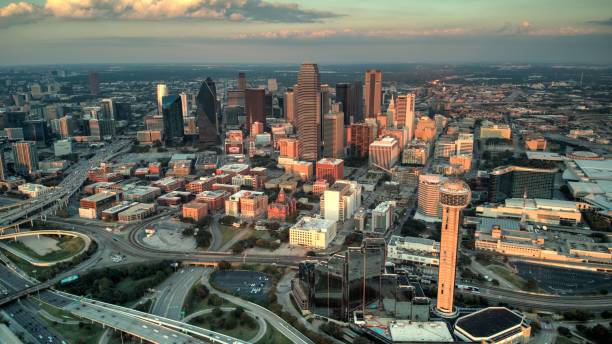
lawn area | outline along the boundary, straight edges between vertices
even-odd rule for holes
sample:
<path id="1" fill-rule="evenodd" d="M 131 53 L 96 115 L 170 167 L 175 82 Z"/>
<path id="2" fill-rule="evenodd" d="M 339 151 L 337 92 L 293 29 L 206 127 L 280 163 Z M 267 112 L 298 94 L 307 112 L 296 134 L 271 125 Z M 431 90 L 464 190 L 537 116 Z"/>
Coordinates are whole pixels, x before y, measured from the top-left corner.
<path id="1" fill-rule="evenodd" d="M 521 289 L 526 288 L 527 282 L 522 278 L 515 273 L 511 271 L 511 270 L 504 266 L 494 264 L 487 266 L 488 269 L 497 274 L 509 282 Z"/>
<path id="2" fill-rule="evenodd" d="M 573 344 L 575 343 L 568 338 L 564 336 L 560 335 L 558 335 L 555 340 L 555 344 Z"/>
<path id="3" fill-rule="evenodd" d="M 257 344 L 291 344 L 291 341 L 285 336 L 273 327 L 268 323 L 267 329 L 266 333 L 263 338 L 256 343 Z"/>
<path id="4" fill-rule="evenodd" d="M 204 309 L 209 309 L 217 307 L 235 307 L 234 304 L 220 297 L 215 294 L 211 294 L 206 287 L 200 284 L 195 284 L 191 289 L 186 298 L 183 306 L 186 315 L 188 315 Z"/>
<path id="5" fill-rule="evenodd" d="M 55 330 L 71 344 L 76 344 L 97 343 L 99 338 L 104 331 L 104 329 L 99 325 L 82 322 L 78 325 L 72 325 L 55 322 L 40 316 L 40 320 Z M 63 313 L 64 315 L 69 316 L 66 312 L 57 309 L 54 313 L 59 314 Z"/>
<path id="6" fill-rule="evenodd" d="M 127 293 L 131 292 L 134 288 L 136 288 L 141 285 L 144 285 L 153 284 L 152 282 L 155 278 L 155 276 L 150 276 L 140 279 L 133 279 L 132 277 L 128 277 L 120 281 L 115 287 L 118 290 L 123 293 Z"/>
<path id="7" fill-rule="evenodd" d="M 20 258 L 5 250 L 1 250 L 18 268 L 22 270 L 27 274 L 31 276 L 35 275 L 33 271 L 37 271 L 37 276 L 44 272 L 48 270 L 52 270 L 52 267 L 41 267 L 32 265 L 26 261 Z"/>
<path id="8" fill-rule="evenodd" d="M 78 318 L 74 316 L 70 313 L 55 307 L 41 301 L 40 306 L 40 307 L 48 313 L 53 316 L 61 319 L 72 320 L 79 320 Z"/>
<path id="9" fill-rule="evenodd" d="M 70 258 L 81 251 L 85 246 L 84 240 L 78 237 L 63 236 L 57 239 L 57 246 L 60 248 L 44 255 L 40 255 L 23 242 L 18 240 L 16 241 L 11 240 L 6 242 L 6 244 L 22 252 L 32 258 L 35 258 L 42 261 L 55 261 Z"/>
<path id="10" fill-rule="evenodd" d="M 222 311 L 216 307 L 211 313 L 202 315 L 192 319 L 188 322 L 191 324 L 243 340 L 247 341 L 253 338 L 258 332 L 258 325 L 257 321 L 244 313 L 243 316 L 235 316 L 234 311 Z"/>
<path id="11" fill-rule="evenodd" d="M 232 240 L 236 234 L 242 230 L 242 228 L 236 228 L 229 226 L 219 224 L 219 233 L 221 233 L 221 246 L 225 245 L 228 241 Z"/>

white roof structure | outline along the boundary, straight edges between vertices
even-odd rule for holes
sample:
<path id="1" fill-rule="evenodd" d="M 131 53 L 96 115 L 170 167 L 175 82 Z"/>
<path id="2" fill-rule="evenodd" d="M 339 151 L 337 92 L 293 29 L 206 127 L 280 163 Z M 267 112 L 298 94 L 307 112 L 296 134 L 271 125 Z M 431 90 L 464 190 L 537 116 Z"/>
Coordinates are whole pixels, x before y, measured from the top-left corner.
<path id="1" fill-rule="evenodd" d="M 454 340 L 445 322 L 440 321 L 428 322 L 414 322 L 406 320 L 396 320 L 395 322 L 390 324 L 389 329 L 393 342 L 453 342 Z"/>

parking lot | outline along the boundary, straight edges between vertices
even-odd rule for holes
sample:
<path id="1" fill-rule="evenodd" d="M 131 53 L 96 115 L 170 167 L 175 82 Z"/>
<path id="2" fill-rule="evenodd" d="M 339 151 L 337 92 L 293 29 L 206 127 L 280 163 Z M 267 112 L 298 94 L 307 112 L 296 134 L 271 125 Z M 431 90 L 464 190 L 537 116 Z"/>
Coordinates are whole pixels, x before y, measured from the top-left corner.
<path id="1" fill-rule="evenodd" d="M 227 292 L 246 299 L 250 299 L 265 300 L 266 296 L 272 285 L 271 277 L 263 273 L 252 271 L 223 271 L 221 272 L 217 272 L 212 275 L 212 283 Z"/>
<path id="2" fill-rule="evenodd" d="M 576 270 L 547 266 L 524 263 L 525 262 L 517 262 L 516 265 L 519 275 L 525 279 L 532 278 L 536 280 L 540 288 L 548 292 L 559 294 L 574 294 L 597 293 L 604 288 L 609 290 L 612 283 L 612 275 L 587 271 Z"/>

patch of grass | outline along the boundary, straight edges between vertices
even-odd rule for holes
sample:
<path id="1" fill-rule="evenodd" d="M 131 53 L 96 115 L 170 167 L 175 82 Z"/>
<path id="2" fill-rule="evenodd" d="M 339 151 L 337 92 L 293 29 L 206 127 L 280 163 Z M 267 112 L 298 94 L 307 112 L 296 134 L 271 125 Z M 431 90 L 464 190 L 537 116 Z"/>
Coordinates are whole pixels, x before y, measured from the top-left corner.
<path id="1" fill-rule="evenodd" d="M 48 320 L 43 317 L 39 317 L 42 321 L 55 330 L 70 343 L 74 344 L 97 343 L 99 338 L 105 330 L 99 325 L 82 322 L 78 325 L 74 325 L 64 324 Z"/>
<path id="2" fill-rule="evenodd" d="M 562 336 L 557 336 L 557 338 L 555 340 L 555 344 L 574 344 L 574 342 L 570 339 L 566 337 Z"/>
<path id="3" fill-rule="evenodd" d="M 129 293 L 135 288 L 143 284 L 154 284 L 152 283 L 155 278 L 155 276 L 149 276 L 141 279 L 134 279 L 130 277 L 126 278 L 122 280 L 116 285 L 116 289 L 123 293 Z"/>
<path id="4" fill-rule="evenodd" d="M 27 274 L 33 277 L 34 273 L 33 271 L 37 271 L 37 273 L 40 273 L 46 270 L 50 270 L 52 268 L 48 267 L 41 267 L 32 265 L 28 262 L 24 260 L 5 250 L 1 250 L 19 269 L 23 271 Z"/>
<path id="5" fill-rule="evenodd" d="M 59 286 L 59 288 L 67 292 L 78 295 L 90 295 L 95 299 L 105 302 L 123 305 L 129 305 L 144 296 L 149 288 L 153 288 L 161 283 L 174 272 L 170 261 L 160 261 L 158 262 L 150 261 L 146 263 L 125 265 L 121 267 L 106 268 L 93 270 L 81 275 L 79 279 L 70 284 Z"/>
<path id="6" fill-rule="evenodd" d="M 35 266 L 24 260 L 5 250 L 1 250 L 15 265 L 17 267 L 30 276 L 34 277 L 40 281 L 45 281 L 53 277 L 59 273 L 65 271 L 78 264 L 86 260 L 94 254 L 97 249 L 97 242 L 92 242 L 87 251 L 80 255 L 75 257 L 69 261 L 58 263 L 52 266 L 42 267 L 44 266 Z"/>
<path id="7" fill-rule="evenodd" d="M 221 246 L 225 245 L 228 242 L 236 235 L 237 235 L 242 228 L 237 228 L 220 224 L 219 223 L 218 227 L 221 234 L 222 241 Z"/>
<path id="8" fill-rule="evenodd" d="M 521 289 L 525 289 L 527 286 L 527 281 L 505 267 L 500 265 L 490 265 L 486 267 L 493 272 L 500 276 L 509 282 Z"/>
<path id="9" fill-rule="evenodd" d="M 79 320 L 70 313 L 66 311 L 59 309 L 44 302 L 41 302 L 40 305 L 41 308 L 51 315 L 58 318 L 68 320 Z"/>
<path id="10" fill-rule="evenodd" d="M 262 339 L 255 343 L 258 344 L 292 344 L 291 340 L 285 336 L 268 323 L 266 333 Z"/>
<path id="11" fill-rule="evenodd" d="M 47 262 L 61 260 L 69 258 L 80 252 L 85 246 L 84 240 L 78 237 L 71 237 L 65 236 L 58 239 L 57 245 L 59 249 L 44 255 L 40 255 L 33 250 L 20 240 L 7 242 L 8 245 L 22 252 L 32 258 Z"/>
<path id="12" fill-rule="evenodd" d="M 243 317 L 236 317 L 232 311 L 225 311 L 215 312 L 220 309 L 215 308 L 211 313 L 199 316 L 189 321 L 189 323 L 194 325 L 227 335 L 235 338 L 247 341 L 253 338 L 258 332 L 258 324 L 256 320 L 245 314 Z"/>
<path id="13" fill-rule="evenodd" d="M 196 283 L 191 289 L 186 298 L 183 307 L 186 315 L 192 314 L 200 310 L 209 309 L 217 307 L 235 307 L 236 305 L 222 298 L 215 294 L 209 292 L 207 288 L 200 284 Z"/>

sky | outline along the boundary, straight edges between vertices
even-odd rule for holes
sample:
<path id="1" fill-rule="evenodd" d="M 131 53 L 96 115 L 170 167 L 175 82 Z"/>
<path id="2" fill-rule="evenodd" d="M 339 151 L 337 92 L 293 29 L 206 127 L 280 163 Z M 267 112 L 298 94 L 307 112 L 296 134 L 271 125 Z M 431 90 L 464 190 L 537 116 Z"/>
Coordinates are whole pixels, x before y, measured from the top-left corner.
<path id="1" fill-rule="evenodd" d="M 503 63 L 612 64 L 612 0 L 285 0 L 0 0 L 0 65 L 48 64 L 131 63 L 298 63 L 309 61 L 327 64 L 364 63 Z"/>

